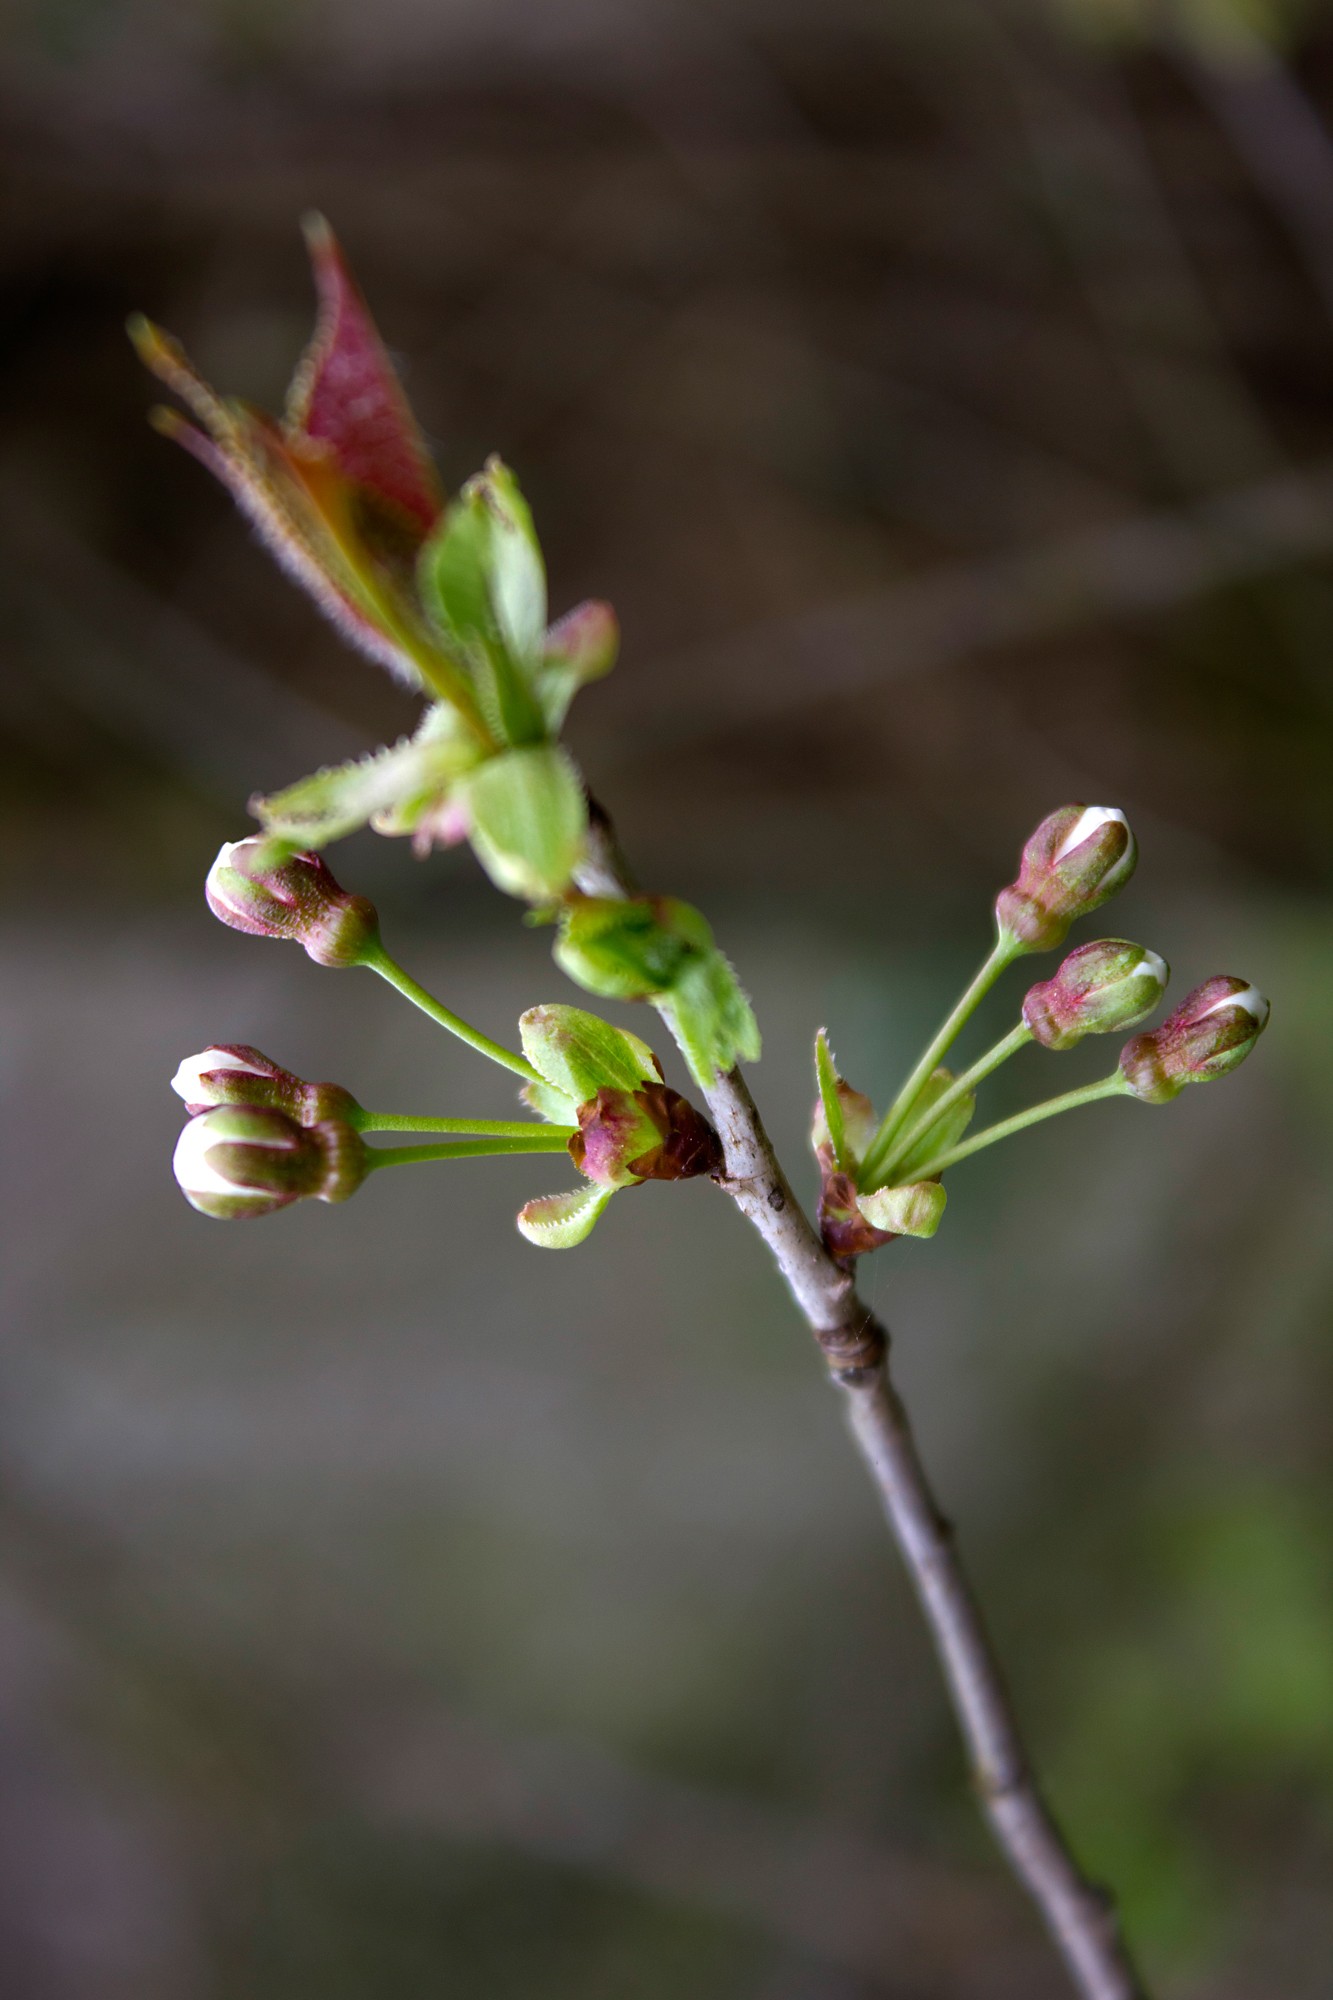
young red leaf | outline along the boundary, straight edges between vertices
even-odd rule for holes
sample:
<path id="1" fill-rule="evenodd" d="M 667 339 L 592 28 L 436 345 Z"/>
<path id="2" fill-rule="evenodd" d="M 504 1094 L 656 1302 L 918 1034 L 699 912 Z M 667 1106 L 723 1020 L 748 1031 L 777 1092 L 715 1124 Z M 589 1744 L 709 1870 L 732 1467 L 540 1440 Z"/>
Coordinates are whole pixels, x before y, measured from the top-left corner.
<path id="1" fill-rule="evenodd" d="M 322 216 L 312 216 L 304 226 L 320 303 L 315 335 L 294 376 L 286 410 L 286 430 L 290 439 L 325 443 L 345 477 L 401 510 L 426 534 L 442 512 L 443 496 L 423 440 L 372 318 L 329 225 Z"/>

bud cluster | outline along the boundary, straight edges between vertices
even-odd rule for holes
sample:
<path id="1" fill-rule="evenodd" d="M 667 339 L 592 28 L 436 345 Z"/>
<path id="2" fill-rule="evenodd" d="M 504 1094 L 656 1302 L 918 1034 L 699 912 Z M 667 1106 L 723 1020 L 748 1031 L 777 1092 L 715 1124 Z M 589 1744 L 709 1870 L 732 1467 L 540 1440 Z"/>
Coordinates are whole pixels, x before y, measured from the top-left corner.
<path id="1" fill-rule="evenodd" d="M 306 1127 L 278 1109 L 230 1103 L 199 1113 L 184 1126 L 173 1157 L 173 1173 L 191 1205 L 201 1213 L 220 1219 L 238 1219 L 266 1215 L 305 1197 L 339 1203 L 357 1190 L 370 1168 L 366 1147 L 355 1129 L 339 1119 L 326 1119 Z"/>
<path id="2" fill-rule="evenodd" d="M 869 1102 L 837 1078 L 822 1030 L 815 1043 L 820 1092 L 812 1139 L 821 1174 L 819 1216 L 824 1245 L 838 1258 L 848 1260 L 901 1234 L 930 1235 L 937 1225 L 945 1202 L 939 1176 L 958 1161 L 1049 1116 L 1114 1095 L 1165 1103 L 1190 1083 L 1223 1076 L 1247 1056 L 1268 1020 L 1268 1004 L 1248 981 L 1217 977 L 1194 990 L 1159 1028 L 1129 1040 L 1112 1075 L 1046 1100 L 963 1140 L 978 1086 L 1010 1057 L 1034 1042 L 1051 1051 L 1068 1051 L 1088 1036 L 1119 1032 L 1146 1018 L 1165 994 L 1170 971 L 1160 954 L 1123 939 L 1100 939 L 1071 950 L 1052 976 L 1027 989 L 1018 1023 L 955 1080 L 939 1061 L 1012 959 L 1060 944 L 1073 921 L 1097 909 L 1129 879 L 1137 859 L 1136 843 L 1122 810 L 1073 804 L 1046 816 L 1023 847 L 1018 876 L 995 900 L 997 943 L 914 1066 L 894 1101 L 878 1124 Z"/>
<path id="3" fill-rule="evenodd" d="M 711 1123 L 664 1080 L 656 1056 L 640 1039 L 578 1008 L 554 1004 L 530 1008 L 519 1021 L 523 1049 L 540 1080 L 523 1091 L 526 1102 L 554 1122 L 574 1121 L 577 1128 L 568 1142 L 569 1155 L 590 1185 L 571 1194 L 541 1197 L 525 1205 L 518 1217 L 519 1232 L 539 1247 L 568 1248 L 586 1238 L 614 1191 L 649 1180 L 678 1180 L 719 1173 L 723 1163 L 721 1144 Z"/>

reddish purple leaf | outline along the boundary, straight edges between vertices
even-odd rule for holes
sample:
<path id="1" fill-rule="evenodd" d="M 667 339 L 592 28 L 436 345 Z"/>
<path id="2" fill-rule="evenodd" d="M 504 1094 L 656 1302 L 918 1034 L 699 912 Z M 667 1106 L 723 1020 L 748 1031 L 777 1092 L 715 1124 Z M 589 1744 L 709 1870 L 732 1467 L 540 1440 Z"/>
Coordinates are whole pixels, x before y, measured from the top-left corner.
<path id="1" fill-rule="evenodd" d="M 444 505 L 436 474 L 391 362 L 331 229 L 321 216 L 307 222 L 306 231 L 319 298 L 317 331 L 296 373 L 288 401 L 286 428 L 291 439 L 308 439 L 327 444 L 344 476 L 400 509 L 426 533 L 433 527 Z"/>

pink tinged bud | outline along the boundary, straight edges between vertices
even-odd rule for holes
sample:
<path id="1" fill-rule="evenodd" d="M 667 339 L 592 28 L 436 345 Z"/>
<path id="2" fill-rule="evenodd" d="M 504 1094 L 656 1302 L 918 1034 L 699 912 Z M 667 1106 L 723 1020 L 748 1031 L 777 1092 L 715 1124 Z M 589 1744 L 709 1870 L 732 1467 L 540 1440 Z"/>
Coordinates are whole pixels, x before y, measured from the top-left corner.
<path id="1" fill-rule="evenodd" d="M 1137 847 L 1123 811 L 1117 808 L 1070 805 L 1046 817 L 1024 846 L 1017 880 L 998 895 L 995 908 L 998 931 L 1019 953 L 1050 949 L 1062 942 L 1072 922 L 1098 908 L 1129 881 L 1137 861 Z"/>
<path id="2" fill-rule="evenodd" d="M 343 890 L 321 858 L 314 853 L 299 853 L 277 862 L 270 860 L 272 845 L 261 837 L 223 845 L 206 879 L 205 892 L 210 909 L 223 923 L 243 933 L 297 941 L 318 964 L 336 967 L 366 964 L 379 949 L 378 915 L 369 900 Z"/>
<path id="3" fill-rule="evenodd" d="M 1226 1074 L 1244 1060 L 1269 1022 L 1269 1003 L 1257 989 L 1240 977 L 1220 975 L 1195 988 L 1158 1029 L 1130 1040 L 1121 1051 L 1120 1070 L 1129 1093 L 1148 1103 L 1164 1103 L 1175 1097 L 1187 1084 L 1208 1081 Z"/>
<path id="4" fill-rule="evenodd" d="M 174 1176 L 193 1208 L 216 1219 L 238 1219 L 266 1214 L 307 1197 L 334 1203 L 348 1198 L 361 1183 L 370 1167 L 366 1150 L 357 1132 L 336 1119 L 306 1129 L 279 1111 L 252 1106 L 221 1106 L 195 1116 L 183 1129 L 173 1157 Z"/>
<path id="5" fill-rule="evenodd" d="M 1160 955 L 1123 940 L 1102 940 L 1079 947 L 1067 956 L 1053 977 L 1030 988 L 1022 1004 L 1022 1020 L 1035 1039 L 1048 1048 L 1064 1051 L 1089 1034 L 1116 1032 L 1142 1019 L 1159 1004 L 1169 979 L 1169 969 Z"/>
<path id="6" fill-rule="evenodd" d="M 619 626 L 612 606 L 600 601 L 586 601 L 575 608 L 546 630 L 538 679 L 539 696 L 548 728 L 553 736 L 559 734 L 571 700 L 580 687 L 607 674 L 615 664 L 619 643 Z"/>
<path id="7" fill-rule="evenodd" d="M 311 1126 L 332 1118 L 353 1122 L 361 1109 L 349 1092 L 334 1083 L 310 1083 L 285 1070 L 250 1045 L 214 1045 L 182 1061 L 170 1085 L 192 1115 L 220 1105 L 246 1105 L 283 1111 L 302 1125 Z"/>
<path id="8" fill-rule="evenodd" d="M 604 1087 L 578 1109 L 579 1130 L 568 1144 L 575 1165 L 595 1184 L 611 1190 L 645 1180 L 680 1180 L 718 1171 L 722 1163 L 720 1143 L 711 1125 L 679 1093 L 659 1082 L 631 1091 Z"/>

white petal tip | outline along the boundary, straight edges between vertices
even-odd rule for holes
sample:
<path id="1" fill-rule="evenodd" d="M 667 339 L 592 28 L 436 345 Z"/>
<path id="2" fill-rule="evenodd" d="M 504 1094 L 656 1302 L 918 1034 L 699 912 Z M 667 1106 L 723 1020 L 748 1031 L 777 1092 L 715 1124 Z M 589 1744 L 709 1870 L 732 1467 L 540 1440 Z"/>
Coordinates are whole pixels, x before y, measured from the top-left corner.
<path id="1" fill-rule="evenodd" d="M 1090 838 L 1104 825 L 1117 821 L 1128 829 L 1127 815 L 1121 809 L 1102 806 L 1090 806 L 1084 808 L 1079 818 L 1069 830 L 1052 859 L 1057 863 L 1077 847 Z"/>

